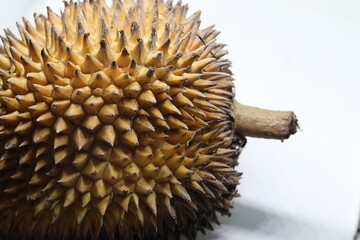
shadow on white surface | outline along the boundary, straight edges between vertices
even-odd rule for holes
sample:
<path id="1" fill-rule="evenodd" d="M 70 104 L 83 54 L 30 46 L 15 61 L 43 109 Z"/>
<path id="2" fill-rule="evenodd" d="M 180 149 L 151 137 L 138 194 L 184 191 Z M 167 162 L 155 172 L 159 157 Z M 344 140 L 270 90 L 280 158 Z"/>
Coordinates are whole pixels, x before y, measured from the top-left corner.
<path id="1" fill-rule="evenodd" d="M 224 225 L 230 226 L 250 231 L 257 231 L 261 232 L 265 234 L 271 234 L 275 232 L 277 228 L 282 228 L 286 225 L 294 220 L 281 216 L 275 214 L 265 210 L 241 203 L 237 202 L 237 203 L 231 217 L 225 217 L 221 219 Z M 272 228 L 266 227 L 271 223 Z"/>
<path id="2" fill-rule="evenodd" d="M 221 226 L 214 226 L 215 230 L 213 231 L 207 231 L 206 235 L 199 236 L 199 240 L 207 240 L 224 239 L 225 235 L 230 237 L 232 236 L 234 237 L 230 239 L 236 239 L 236 237 L 245 237 L 242 232 L 246 233 L 251 232 L 256 233 L 260 235 L 275 235 L 279 228 L 291 228 L 289 227 L 296 228 L 295 224 L 290 223 L 295 221 L 286 217 L 277 215 L 260 208 L 256 208 L 255 206 L 248 205 L 239 201 L 235 202 L 234 210 L 232 209 L 232 217 L 221 217 Z M 234 231 L 232 235 L 232 229 L 237 231 Z"/>
<path id="3" fill-rule="evenodd" d="M 325 227 L 321 226 L 282 214 L 276 213 L 256 205 L 255 204 L 237 199 L 234 209 L 232 209 L 232 217 L 221 217 L 220 220 L 222 224 L 219 226 L 214 226 L 214 231 L 207 231 L 205 236 L 200 234 L 199 233 L 198 240 L 260 240 L 264 239 L 269 240 L 317 240 L 345 240 L 344 235 L 342 232 L 335 229 L 326 229 Z"/>

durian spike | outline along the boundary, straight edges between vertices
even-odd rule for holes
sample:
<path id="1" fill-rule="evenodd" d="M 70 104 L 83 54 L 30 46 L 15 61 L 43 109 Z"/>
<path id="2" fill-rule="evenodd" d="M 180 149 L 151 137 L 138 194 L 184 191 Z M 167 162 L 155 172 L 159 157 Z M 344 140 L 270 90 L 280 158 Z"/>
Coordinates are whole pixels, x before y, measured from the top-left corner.
<path id="1" fill-rule="evenodd" d="M 294 112 L 288 111 L 276 111 L 263 109 L 249 106 L 243 105 L 236 101 L 234 103 L 234 113 L 235 117 L 236 133 L 241 136 L 246 137 L 244 136 L 260 138 L 277 139 L 282 141 L 289 138 L 292 135 L 296 133 L 299 128 L 298 121 L 296 116 Z"/>

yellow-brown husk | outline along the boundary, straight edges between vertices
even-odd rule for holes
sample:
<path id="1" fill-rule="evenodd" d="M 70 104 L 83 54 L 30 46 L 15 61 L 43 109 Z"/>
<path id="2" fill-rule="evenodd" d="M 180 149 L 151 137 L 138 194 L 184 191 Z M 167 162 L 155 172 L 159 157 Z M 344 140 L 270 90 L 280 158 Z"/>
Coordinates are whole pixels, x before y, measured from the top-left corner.
<path id="1" fill-rule="evenodd" d="M 194 239 L 197 231 L 211 228 L 211 222 L 216 222 L 216 212 L 228 214 L 240 174 L 234 170 L 241 143 L 235 135 L 233 112 L 233 83 L 229 69 L 230 62 L 221 58 L 227 53 L 215 39 L 219 32 L 212 27 L 200 30 L 199 12 L 187 17 L 187 6 L 154 0 L 133 2 L 134 0 L 114 1 L 110 7 L 102 0 L 78 2 L 65 2 L 65 8 L 60 16 L 49 9 L 47 16 L 35 15 L 35 25 L 24 19 L 24 25 L 18 25 L 20 38 L 7 29 L 0 50 L 0 154 L 0 239 L 53 239 L 178 239 L 181 234 Z"/>

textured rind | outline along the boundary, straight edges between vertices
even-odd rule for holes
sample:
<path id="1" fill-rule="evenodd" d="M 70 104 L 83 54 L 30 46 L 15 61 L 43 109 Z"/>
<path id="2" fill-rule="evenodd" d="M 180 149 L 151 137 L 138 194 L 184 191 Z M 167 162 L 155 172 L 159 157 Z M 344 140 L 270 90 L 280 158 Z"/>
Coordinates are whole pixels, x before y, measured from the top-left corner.
<path id="1" fill-rule="evenodd" d="M 0 76 L 1 80 L 0 103 L 0 235 L 1 239 L 70 239 L 117 239 L 121 240 L 140 239 L 178 239 L 182 235 L 192 239 L 196 237 L 196 232 L 211 228 L 211 222 L 217 223 L 216 212 L 228 215 L 240 175 L 234 169 L 243 142 L 234 135 L 233 100 L 233 80 L 229 69 L 230 61 L 221 59 L 227 53 L 215 39 L 219 32 L 212 27 L 200 30 L 200 11 L 187 18 L 187 5 L 158 1 L 113 1 L 111 7 L 101 0 L 76 3 L 65 1 L 65 8 L 60 16 L 49 9 L 47 16 L 35 15 L 35 25 L 24 19 L 24 25 L 18 25 L 20 38 L 7 29 L 2 40 L 4 45 L 0 49 Z"/>

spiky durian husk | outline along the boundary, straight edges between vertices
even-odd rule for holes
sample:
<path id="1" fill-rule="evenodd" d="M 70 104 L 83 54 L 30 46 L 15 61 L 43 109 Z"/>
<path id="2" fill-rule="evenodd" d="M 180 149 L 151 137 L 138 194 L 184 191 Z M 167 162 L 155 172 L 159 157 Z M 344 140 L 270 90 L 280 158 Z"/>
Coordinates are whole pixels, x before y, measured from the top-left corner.
<path id="1" fill-rule="evenodd" d="M 24 18 L 24 25 L 18 25 L 21 39 L 7 29 L 0 52 L 1 99 L 0 118 L 1 137 L 0 182 L 0 239 L 178 239 L 181 234 L 194 239 L 196 231 L 211 227 L 211 222 L 216 222 L 216 211 L 227 215 L 240 175 L 234 169 L 239 151 L 239 140 L 234 136 L 233 107 L 233 83 L 229 69 L 230 61 L 220 59 L 227 53 L 215 40 L 218 32 L 211 27 L 200 31 L 199 11 L 187 18 L 187 6 L 154 0 L 144 1 L 114 1 L 110 7 L 100 0 L 79 3 L 67 2 L 60 17 L 49 9 L 47 16 L 35 15 L 35 26 Z"/>

